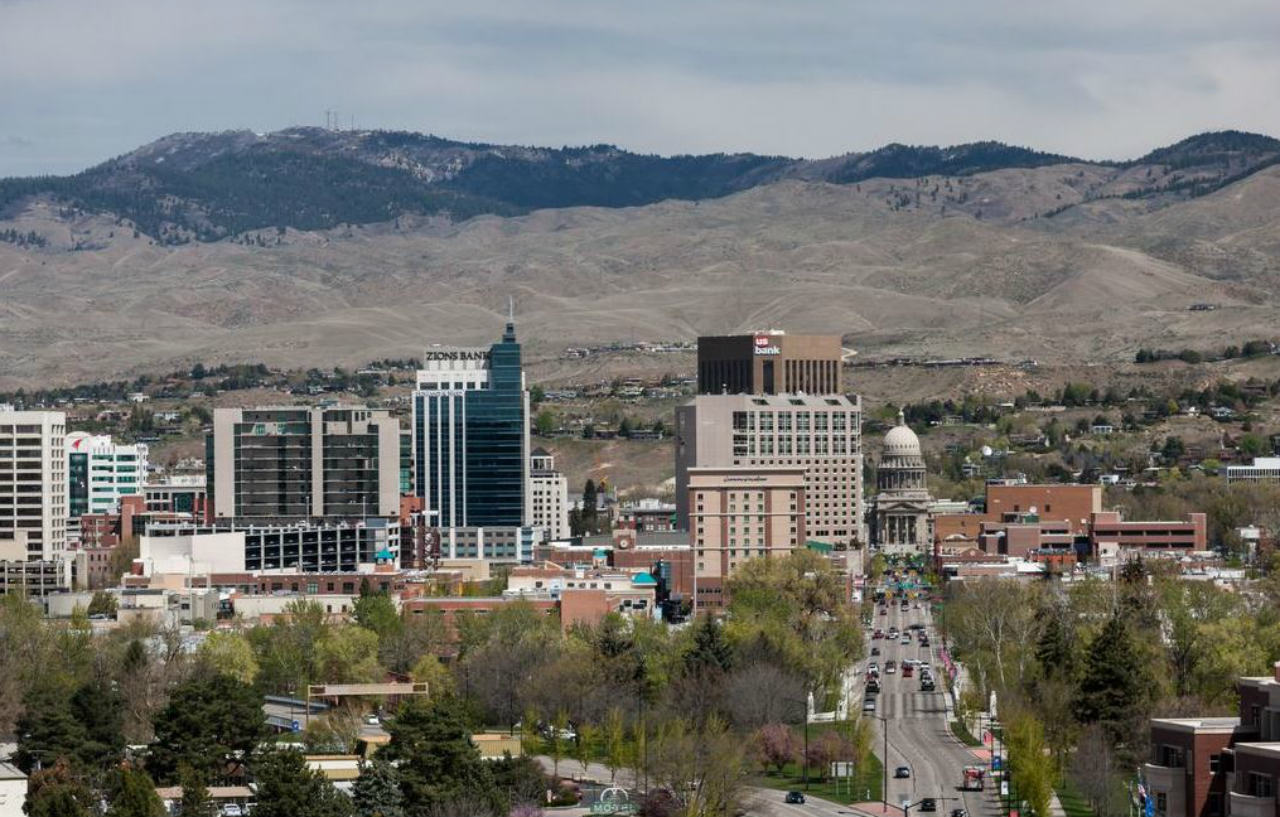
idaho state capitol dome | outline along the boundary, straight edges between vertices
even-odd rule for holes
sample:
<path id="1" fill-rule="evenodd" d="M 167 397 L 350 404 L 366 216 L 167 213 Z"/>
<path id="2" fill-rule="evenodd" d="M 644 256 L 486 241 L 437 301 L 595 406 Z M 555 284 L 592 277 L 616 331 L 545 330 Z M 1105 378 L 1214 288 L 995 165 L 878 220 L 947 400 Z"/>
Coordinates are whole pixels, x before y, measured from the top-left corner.
<path id="1" fill-rule="evenodd" d="M 904 414 L 899 411 L 898 418 L 898 425 L 888 431 L 883 440 L 882 456 L 886 458 L 895 457 L 922 457 L 922 451 L 919 439 L 915 433 L 906 425 Z"/>

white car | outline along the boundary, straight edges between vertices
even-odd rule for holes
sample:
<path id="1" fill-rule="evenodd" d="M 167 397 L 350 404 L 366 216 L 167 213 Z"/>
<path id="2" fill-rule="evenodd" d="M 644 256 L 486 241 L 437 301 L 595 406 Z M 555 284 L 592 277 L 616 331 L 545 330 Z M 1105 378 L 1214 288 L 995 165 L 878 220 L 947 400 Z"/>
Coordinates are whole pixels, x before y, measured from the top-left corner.
<path id="1" fill-rule="evenodd" d="M 375 726 L 380 725 L 381 722 L 377 714 L 371 714 L 365 717 L 365 724 Z"/>
<path id="2" fill-rule="evenodd" d="M 221 810 L 222 817 L 244 817 L 244 811 L 239 804 L 230 803 L 223 806 Z"/>

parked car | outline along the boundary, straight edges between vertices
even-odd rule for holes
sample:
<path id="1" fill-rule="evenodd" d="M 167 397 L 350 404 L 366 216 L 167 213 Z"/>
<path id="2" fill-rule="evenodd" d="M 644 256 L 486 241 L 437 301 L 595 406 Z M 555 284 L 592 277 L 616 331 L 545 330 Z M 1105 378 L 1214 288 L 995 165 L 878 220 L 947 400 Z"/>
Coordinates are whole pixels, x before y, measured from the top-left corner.
<path id="1" fill-rule="evenodd" d="M 937 812 L 937 803 L 935 798 L 922 798 L 920 805 L 920 812 Z"/>
<path id="2" fill-rule="evenodd" d="M 864 699 L 862 710 L 863 712 L 874 713 L 876 710 L 876 699 L 873 697 L 868 697 Z"/>
<path id="3" fill-rule="evenodd" d="M 894 779 L 909 779 L 911 776 L 910 766 L 902 765 L 895 768 L 894 775 Z"/>
<path id="4" fill-rule="evenodd" d="M 792 790 L 786 793 L 784 800 L 786 804 L 805 804 L 805 798 L 802 792 Z"/>
<path id="5" fill-rule="evenodd" d="M 221 810 L 222 817 L 244 817 L 244 811 L 240 805 L 235 803 L 224 804 Z"/>
<path id="6" fill-rule="evenodd" d="M 873 656 L 877 656 L 881 654 L 880 648 L 877 646 L 872 646 L 870 653 Z"/>

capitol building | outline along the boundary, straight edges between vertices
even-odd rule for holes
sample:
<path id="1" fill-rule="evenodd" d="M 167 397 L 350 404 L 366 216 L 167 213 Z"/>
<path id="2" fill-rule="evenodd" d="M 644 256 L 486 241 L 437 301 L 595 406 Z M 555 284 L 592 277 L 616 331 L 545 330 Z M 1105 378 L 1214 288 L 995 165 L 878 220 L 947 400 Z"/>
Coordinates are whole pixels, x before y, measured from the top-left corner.
<path id="1" fill-rule="evenodd" d="M 928 552 L 931 541 L 929 508 L 933 500 L 927 488 L 925 463 L 919 438 L 906 423 L 901 410 L 898 415 L 898 424 L 885 435 L 876 475 L 877 492 L 874 501 L 871 523 L 871 544 L 886 553 L 909 553 Z"/>

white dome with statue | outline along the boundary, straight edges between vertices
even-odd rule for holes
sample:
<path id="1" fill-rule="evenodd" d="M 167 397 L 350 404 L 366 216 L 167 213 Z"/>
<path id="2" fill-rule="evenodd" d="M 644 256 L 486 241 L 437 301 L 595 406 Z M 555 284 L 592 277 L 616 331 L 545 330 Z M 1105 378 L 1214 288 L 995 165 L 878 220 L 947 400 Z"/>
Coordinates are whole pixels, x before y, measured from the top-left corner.
<path id="1" fill-rule="evenodd" d="M 886 458 L 907 457 L 922 457 L 922 448 L 918 437 L 905 422 L 905 414 L 899 410 L 898 417 L 898 425 L 888 431 L 883 440 L 882 456 Z"/>

